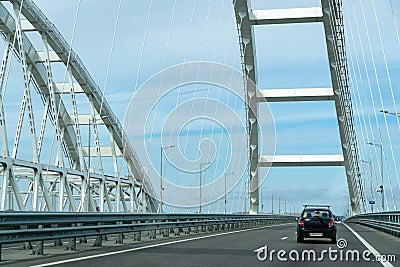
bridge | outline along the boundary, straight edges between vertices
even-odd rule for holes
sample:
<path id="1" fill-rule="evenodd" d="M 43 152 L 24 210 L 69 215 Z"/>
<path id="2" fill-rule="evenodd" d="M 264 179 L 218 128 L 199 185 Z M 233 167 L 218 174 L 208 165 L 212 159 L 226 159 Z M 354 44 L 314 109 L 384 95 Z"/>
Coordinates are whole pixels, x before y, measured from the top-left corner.
<path id="1" fill-rule="evenodd" d="M 396 71 L 399 59 L 400 40 L 398 26 L 399 4 L 391 0 L 345 1 L 338 0 L 280 1 L 234 0 L 212 1 L 112 1 L 100 5 L 93 1 L 62 1 L 58 4 L 29 0 L 0 0 L 0 26 L 3 54 L 0 70 L 0 134 L 1 140 L 0 175 L 0 265 L 20 266 L 83 265 L 169 265 L 174 266 L 203 265 L 241 266 L 245 265 L 318 262 L 334 266 L 341 263 L 394 266 L 399 258 L 400 214 L 396 204 L 400 201 L 400 180 L 397 165 L 400 127 Z M 338 238 L 336 245 L 324 239 L 313 239 L 297 244 L 295 237 L 297 221 L 304 204 L 328 204 L 337 218 Z"/>

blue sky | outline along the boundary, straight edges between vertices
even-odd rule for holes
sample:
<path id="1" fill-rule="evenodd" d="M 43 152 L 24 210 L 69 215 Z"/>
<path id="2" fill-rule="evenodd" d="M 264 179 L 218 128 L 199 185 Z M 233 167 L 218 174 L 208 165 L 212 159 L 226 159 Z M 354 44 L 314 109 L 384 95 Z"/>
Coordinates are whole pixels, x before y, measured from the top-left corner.
<path id="1" fill-rule="evenodd" d="M 124 1 L 122 3 L 105 95 L 116 115 L 123 122 L 127 108 L 136 88 L 159 71 L 177 64 L 199 60 L 223 63 L 240 71 L 240 62 L 237 33 L 231 0 L 211 1 L 194 1 L 177 0 L 174 12 L 174 1 L 153 1 L 147 27 L 146 25 L 150 1 Z M 355 103 L 355 119 L 361 158 L 373 162 L 373 182 L 377 185 L 379 153 L 366 145 L 367 141 L 380 142 L 378 128 L 375 123 L 375 115 L 380 129 L 387 163 L 385 167 L 385 185 L 392 184 L 392 191 L 386 191 L 389 208 L 393 209 L 394 198 L 400 205 L 400 195 L 394 160 L 398 158 L 400 132 L 395 117 L 387 117 L 387 130 L 383 115 L 379 113 L 381 106 L 377 86 L 380 85 L 384 108 L 392 111 L 398 98 L 400 47 L 396 35 L 389 0 L 381 1 L 374 0 L 382 33 L 395 102 L 393 103 L 373 10 L 372 0 L 363 1 L 368 24 L 365 29 L 359 0 L 345 2 L 346 35 L 353 98 L 363 100 Z M 256 28 L 256 49 L 259 87 L 264 89 L 281 88 L 331 87 L 322 24 L 262 26 Z M 276 154 L 341 154 L 340 142 L 335 115 L 334 104 L 330 102 L 315 103 L 274 103 L 269 105 L 275 122 L 276 130 Z M 298 210 L 305 203 L 324 203 L 333 205 L 334 212 L 341 214 L 348 209 L 348 197 L 344 171 L 342 167 L 305 168 L 273 168 L 260 188 L 266 188 L 263 192 L 264 211 L 269 212 L 271 194 L 288 202 Z M 115 0 L 103 2 L 92 0 L 81 0 L 73 43 L 73 48 L 78 54 L 100 88 L 104 87 L 119 1 Z M 61 1 L 37 0 L 36 3 L 61 32 L 67 41 L 71 41 L 78 1 Z M 189 144 L 193 153 L 185 155 L 194 160 L 199 155 L 198 143 L 201 138 L 212 138 L 207 130 L 200 136 L 198 128 L 217 129 L 216 125 L 200 120 L 190 127 Z M 296 0 L 262 1 L 252 0 L 252 9 L 320 6 L 318 1 L 300 1 Z M 228 211 L 242 211 L 245 204 L 245 185 L 242 180 L 228 195 Z M 217 94 L 209 88 L 195 87 L 196 94 L 187 93 L 186 97 L 214 97 L 220 101 L 226 100 L 227 94 Z M 152 168 L 158 171 L 159 161 L 159 136 L 149 152 Z M 210 167 L 205 174 L 206 183 L 223 169 L 221 163 Z M 211 212 L 223 212 L 223 204 L 221 199 L 206 208 Z M 173 181 L 180 174 L 168 164 L 165 177 Z M 239 115 L 242 111 L 242 106 L 231 99 L 226 101 Z M 218 155 L 224 156 L 230 151 L 216 141 L 219 146 Z M 369 74 L 372 95 L 377 106 L 373 110 L 367 78 Z M 157 111 L 160 118 L 167 115 L 171 105 Z M 191 185 L 195 188 L 199 173 L 186 178 L 192 180 Z M 362 164 L 363 177 L 369 178 L 369 169 Z M 371 53 L 366 35 L 367 31 L 370 35 Z M 198 208 L 174 210 L 193 212 Z M 392 156 L 389 141 L 389 133 L 394 151 Z M 394 14 L 398 13 L 400 6 L 394 5 Z M 170 149 L 171 159 L 178 149 Z M 356 34 L 356 21 L 359 27 L 360 37 Z M 377 82 L 372 62 L 376 63 Z M 363 120 L 373 122 L 364 127 Z M 278 211 L 278 204 L 276 200 L 274 210 Z M 361 67 L 360 76 L 357 70 L 357 65 Z M 144 34 L 146 34 L 145 45 L 143 49 Z M 164 192 L 173 196 L 175 192 Z M 173 207 L 168 207 L 167 211 L 173 211 Z M 192 202 L 198 201 L 194 195 Z M 365 68 L 362 58 L 364 52 Z M 155 137 L 161 133 L 153 132 Z M 379 196 L 375 192 L 373 198 Z"/>

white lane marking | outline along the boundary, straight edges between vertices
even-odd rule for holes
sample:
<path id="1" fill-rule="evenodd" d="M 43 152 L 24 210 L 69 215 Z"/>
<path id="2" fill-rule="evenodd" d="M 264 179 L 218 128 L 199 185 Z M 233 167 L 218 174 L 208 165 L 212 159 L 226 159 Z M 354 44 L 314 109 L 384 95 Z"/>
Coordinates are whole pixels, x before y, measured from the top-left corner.
<path id="1" fill-rule="evenodd" d="M 94 255 L 71 259 L 64 260 L 36 265 L 32 265 L 31 267 L 40 267 L 56 265 L 83 260 L 113 255 L 130 252 L 135 251 L 162 246 L 179 243 L 196 240 L 212 237 L 220 236 L 230 234 L 249 231 L 257 230 L 261 229 L 274 227 L 284 225 L 286 224 L 279 224 L 277 225 L 273 225 L 260 227 L 256 228 L 239 230 L 231 232 L 221 233 L 210 235 L 205 236 L 195 237 L 188 239 L 171 241 L 163 243 L 156 244 L 140 247 L 123 250 Z"/>
<path id="2" fill-rule="evenodd" d="M 281 240 L 285 240 L 289 237 L 285 236 L 281 238 Z"/>
<path id="3" fill-rule="evenodd" d="M 381 255 L 381 253 L 380 253 L 371 245 L 362 237 L 345 223 L 341 223 L 344 225 L 348 228 L 361 243 L 376 257 L 382 256 Z M 388 262 L 384 262 L 380 261 L 381 264 L 386 267 L 393 267 L 393 265 L 392 264 Z"/>

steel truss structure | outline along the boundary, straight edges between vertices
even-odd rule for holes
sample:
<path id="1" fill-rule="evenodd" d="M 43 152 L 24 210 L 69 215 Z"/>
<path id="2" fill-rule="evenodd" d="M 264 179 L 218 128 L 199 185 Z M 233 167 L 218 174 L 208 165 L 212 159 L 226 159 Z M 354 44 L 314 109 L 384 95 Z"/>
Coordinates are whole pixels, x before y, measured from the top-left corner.
<path id="1" fill-rule="evenodd" d="M 256 88 L 247 82 L 245 86 L 246 98 L 248 107 L 247 118 L 249 133 L 249 177 L 251 186 L 250 201 L 250 211 L 257 214 L 259 207 L 258 184 L 258 168 L 266 166 L 278 167 L 283 166 L 345 166 L 346 175 L 352 210 L 354 214 L 359 214 L 361 205 L 365 209 L 365 200 L 363 193 L 358 162 L 358 153 L 356 136 L 353 124 L 353 114 L 347 67 L 343 18 L 341 7 L 342 0 L 321 0 L 321 7 L 263 10 L 251 10 L 249 0 L 233 0 L 237 25 L 242 61 L 242 69 L 245 80 L 250 79 L 257 85 L 256 56 L 254 44 L 254 25 L 268 25 L 317 22 L 323 23 L 330 69 L 332 88 L 278 89 L 271 89 L 265 90 Z M 334 101 L 335 105 L 343 155 L 259 155 L 259 142 L 257 112 L 258 103 L 267 101 L 272 102 L 313 101 Z"/>
<path id="2" fill-rule="evenodd" d="M 120 123 L 78 56 L 71 48 L 53 24 L 49 21 L 32 0 L 11 0 L 0 3 L 0 30 L 5 40 L 5 46 L 0 71 L 0 130 L 2 153 L 0 158 L 1 172 L 0 210 L 64 211 L 145 212 L 155 212 L 158 204 L 154 197 L 154 190 L 133 149 L 125 137 L 123 129 Z M 8 138 L 12 135 L 6 126 L 4 90 L 8 64 L 13 53 L 22 68 L 23 80 L 23 95 L 12 149 L 10 151 Z M 32 160 L 21 159 L 19 155 L 24 148 L 19 147 L 23 125 L 29 128 Z M 55 158 L 45 164 L 43 146 L 46 130 L 50 127 L 54 141 Z M 32 93 L 40 94 L 44 107 L 44 114 L 37 113 L 32 104 Z M 55 79 L 53 68 L 64 68 L 66 78 L 63 82 Z M 112 162 L 114 175 L 105 174 L 103 162 L 107 160 Z M 100 145 L 100 131 L 108 133 L 110 141 L 106 146 Z M 88 128 L 89 136 L 85 147 L 82 136 L 83 128 Z M 40 130 L 37 132 L 35 116 L 42 116 Z M 41 46 L 34 46 L 33 38 L 40 40 Z M 122 175 L 120 165 L 125 166 L 127 174 Z M 86 107 L 86 114 L 82 113 L 83 107 Z M 91 160 L 97 163 L 90 165 Z M 98 169 L 93 169 L 94 164 Z"/>

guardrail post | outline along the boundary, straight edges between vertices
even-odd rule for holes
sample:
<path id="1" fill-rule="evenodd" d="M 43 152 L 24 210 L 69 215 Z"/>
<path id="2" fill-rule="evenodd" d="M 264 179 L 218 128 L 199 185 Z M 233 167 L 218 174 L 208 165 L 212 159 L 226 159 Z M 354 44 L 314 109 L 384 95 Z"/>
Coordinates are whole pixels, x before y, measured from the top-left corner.
<path id="1" fill-rule="evenodd" d="M 100 233 L 98 236 L 97 234 L 95 241 L 93 245 L 95 247 L 102 247 L 103 236 Z M 98 222 L 98 225 L 102 225 L 102 222 Z M 99 234 L 101 230 L 99 228 L 98 230 L 97 230 Z"/>
<path id="2" fill-rule="evenodd" d="M 55 239 L 54 241 L 54 245 L 55 247 L 60 246 L 64 245 L 63 244 L 61 240 L 62 239 Z M 57 228 L 58 226 L 58 224 L 51 224 L 52 229 L 53 228 Z"/>
<path id="3" fill-rule="evenodd" d="M 117 238 L 116 243 L 119 244 L 123 244 L 124 234 L 125 233 L 119 233 L 117 236 Z"/>
<path id="4" fill-rule="evenodd" d="M 76 237 L 72 237 L 74 238 L 70 240 L 68 244 L 67 249 L 68 250 L 76 251 Z"/>
<path id="5" fill-rule="evenodd" d="M 26 249 L 33 249 L 33 247 L 31 243 L 32 242 L 24 242 L 23 244 L 23 248 Z M 27 229 L 27 225 L 21 225 L 20 228 L 21 230 L 25 230 Z"/>
<path id="6" fill-rule="evenodd" d="M 148 231 L 149 237 L 149 239 L 156 239 L 156 230 L 150 230 Z"/>
<path id="7" fill-rule="evenodd" d="M 32 251 L 32 255 L 36 255 L 35 254 L 39 255 L 43 255 L 44 249 L 44 241 L 42 240 L 37 242 L 36 243 L 36 244 Z M 38 225 L 38 229 L 42 229 L 43 227 L 43 225 Z"/>
<path id="8" fill-rule="evenodd" d="M 136 231 L 138 232 L 134 232 L 134 241 L 141 241 L 141 231 Z"/>
<path id="9" fill-rule="evenodd" d="M 95 247 L 102 247 L 102 244 L 103 238 L 101 234 L 99 234 L 98 236 L 97 234 L 95 241 L 93 245 Z M 100 223 L 99 221 L 98 225 L 102 225 L 101 221 Z M 100 229 L 96 230 L 100 233 L 101 230 Z"/>
<path id="10" fill-rule="evenodd" d="M 95 247 L 101 247 L 102 245 L 102 239 L 103 241 L 102 235 L 97 235 L 93 245 Z"/>
<path id="11" fill-rule="evenodd" d="M 33 250 L 33 254 L 34 256 L 36 252 L 37 255 L 43 255 L 44 253 L 44 241 L 42 240 L 40 241 L 38 241 L 34 251 Z"/>
<path id="12" fill-rule="evenodd" d="M 190 235 L 190 226 L 189 226 L 182 228 L 182 229 L 185 234 L 186 235 Z"/>
<path id="13" fill-rule="evenodd" d="M 165 237 L 169 237 L 170 232 L 170 228 L 166 228 L 168 229 L 164 229 L 160 230 L 162 231 L 162 236 Z M 163 221 L 166 222 L 166 223 L 170 221 L 168 220 Z"/>
<path id="14" fill-rule="evenodd" d="M 181 228 L 177 227 L 173 229 L 174 231 L 174 235 L 176 236 L 180 236 Z"/>
<path id="15" fill-rule="evenodd" d="M 23 247 L 23 249 L 33 249 L 33 247 L 31 243 L 32 242 L 24 242 Z M 23 229 L 25 228 L 20 228 Z M 26 227 L 25 229 L 27 229 Z"/>
<path id="16" fill-rule="evenodd" d="M 165 229 L 161 230 L 163 231 L 163 237 L 169 237 L 170 229 L 168 228 L 169 229 Z"/>
<path id="17" fill-rule="evenodd" d="M 70 239 L 66 248 L 67 250 L 71 250 L 76 251 L 76 237 L 73 237 L 71 240 Z M 76 225 L 77 224 L 73 223 L 72 222 L 71 227 L 76 227 Z"/>
<path id="18" fill-rule="evenodd" d="M 123 244 L 124 234 L 125 233 L 119 233 L 118 235 L 117 233 L 117 238 L 116 243 L 119 244 Z M 116 222 L 116 224 L 123 224 L 123 222 Z"/>

